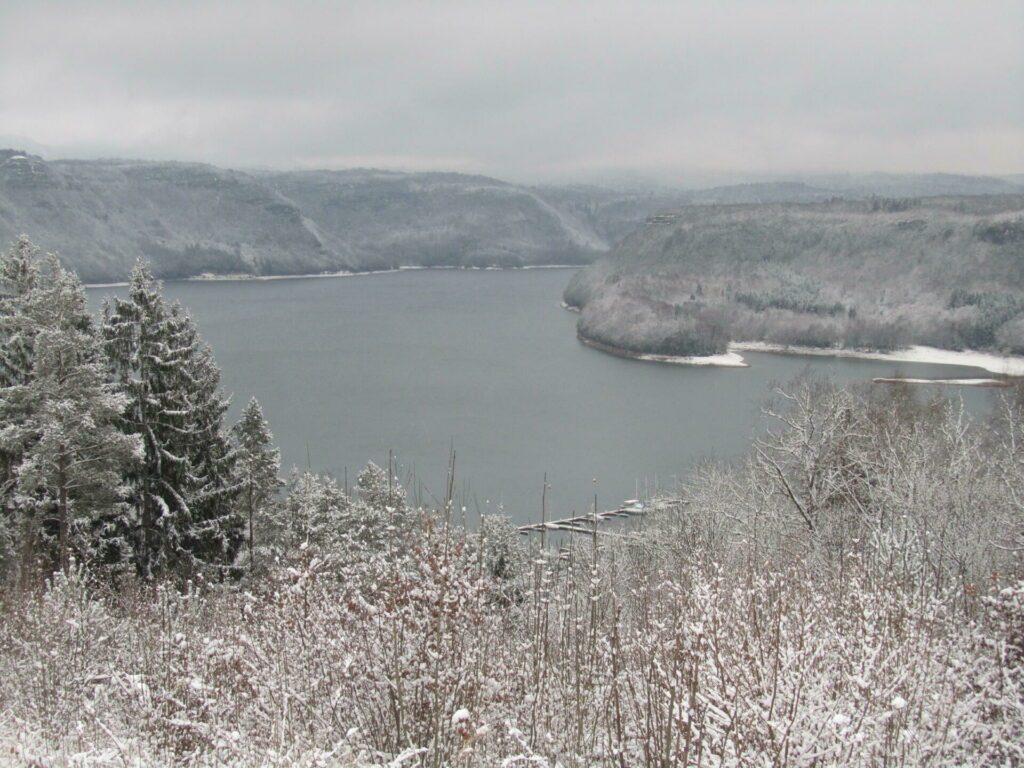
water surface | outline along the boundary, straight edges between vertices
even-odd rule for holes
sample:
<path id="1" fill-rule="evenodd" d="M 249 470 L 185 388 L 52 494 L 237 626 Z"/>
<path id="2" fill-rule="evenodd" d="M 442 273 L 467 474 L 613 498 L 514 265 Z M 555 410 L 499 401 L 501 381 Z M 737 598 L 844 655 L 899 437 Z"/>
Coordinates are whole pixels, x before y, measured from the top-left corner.
<path id="1" fill-rule="evenodd" d="M 610 506 L 656 484 L 669 484 L 702 456 L 737 457 L 759 425 L 759 407 L 774 382 L 786 382 L 808 368 L 842 382 L 867 381 L 876 376 L 948 377 L 970 375 L 970 368 L 745 353 L 750 369 L 694 368 L 621 359 L 584 347 L 574 338 L 576 316 L 558 307 L 570 270 L 516 271 L 414 271 L 333 279 L 167 283 L 164 294 L 189 306 L 223 370 L 223 385 L 234 394 L 232 418 L 253 394 L 261 401 L 282 454 L 283 467 L 311 467 L 351 481 L 370 458 L 383 466 L 391 449 L 412 492 L 426 504 L 443 495 L 450 446 L 456 450 L 456 487 L 468 509 L 468 519 L 499 505 L 517 521 L 539 518 L 542 478 L 547 472 L 551 514 L 587 509 L 596 491 L 600 507 Z M 964 398 L 981 408 L 989 393 L 964 387 Z M 90 289 L 92 303 L 125 289 Z"/>

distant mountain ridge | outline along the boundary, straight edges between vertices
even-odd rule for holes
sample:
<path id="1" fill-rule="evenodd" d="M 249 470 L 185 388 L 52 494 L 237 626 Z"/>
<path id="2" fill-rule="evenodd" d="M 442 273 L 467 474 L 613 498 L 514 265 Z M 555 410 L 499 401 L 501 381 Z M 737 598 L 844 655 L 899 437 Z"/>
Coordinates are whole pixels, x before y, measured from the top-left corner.
<path id="1" fill-rule="evenodd" d="M 195 164 L 129 161 L 45 161 L 36 156 L 9 150 L 0 152 L 0 241 L 6 243 L 24 231 L 45 249 L 57 251 L 86 281 L 122 280 L 140 254 L 151 261 L 157 274 L 169 279 L 206 273 L 292 274 L 387 268 L 408 265 L 516 266 L 533 263 L 586 262 L 608 247 L 602 238 L 551 210 L 532 192 L 496 181 L 442 174 L 381 174 L 377 172 L 328 174 L 252 174 Z"/>
<path id="2" fill-rule="evenodd" d="M 586 264 L 600 257 L 657 211 L 695 204 L 823 201 L 839 195 L 865 197 L 875 188 L 842 177 L 842 191 L 798 182 L 769 182 L 695 191 L 625 191 L 589 186 L 523 186 L 484 176 L 449 173 L 408 173 L 362 169 L 338 171 L 246 172 L 193 163 L 132 160 L 49 160 L 18 149 L 0 150 L 0 248 L 24 232 L 46 250 L 55 251 L 89 283 L 124 279 L 138 256 L 149 258 L 158 277 L 173 279 L 204 274 L 281 275 L 394 268 L 401 266 L 518 266 L 565 263 Z M 885 177 L 874 182 L 887 189 L 947 189 L 952 185 L 990 192 L 1023 189 L 1009 180 L 983 177 Z"/>

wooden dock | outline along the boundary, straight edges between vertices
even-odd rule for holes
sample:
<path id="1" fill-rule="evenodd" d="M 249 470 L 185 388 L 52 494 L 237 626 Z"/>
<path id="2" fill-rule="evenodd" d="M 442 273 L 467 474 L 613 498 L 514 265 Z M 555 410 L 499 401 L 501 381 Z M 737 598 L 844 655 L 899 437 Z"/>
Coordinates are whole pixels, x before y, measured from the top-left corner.
<path id="1" fill-rule="evenodd" d="M 524 535 L 548 531 L 553 531 L 593 535 L 602 523 L 625 518 L 641 517 L 652 511 L 665 509 L 686 503 L 680 499 L 659 498 L 646 502 L 628 502 L 618 508 L 592 513 L 580 514 L 564 518 L 538 522 L 519 526 L 517 530 Z"/>

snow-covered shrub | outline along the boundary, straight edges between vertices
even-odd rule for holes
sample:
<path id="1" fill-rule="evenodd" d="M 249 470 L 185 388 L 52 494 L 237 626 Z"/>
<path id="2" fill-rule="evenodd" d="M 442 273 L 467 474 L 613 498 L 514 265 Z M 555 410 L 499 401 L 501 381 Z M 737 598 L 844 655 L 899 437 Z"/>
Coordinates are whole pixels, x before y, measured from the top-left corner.
<path id="1" fill-rule="evenodd" d="M 525 552 L 520 540 L 521 536 L 507 515 L 499 514 L 486 514 L 481 517 L 478 535 L 480 551 L 483 566 L 490 575 L 498 580 L 511 581 L 522 575 L 525 564 Z"/>
<path id="2" fill-rule="evenodd" d="M 359 474 L 357 480 L 357 487 L 361 500 L 374 509 L 386 512 L 390 515 L 401 517 L 407 510 L 406 495 L 404 490 L 394 476 L 389 477 L 389 473 L 371 461 Z"/>
<path id="3" fill-rule="evenodd" d="M 417 548 L 330 565 L 305 547 L 303 558 L 243 592 L 151 589 L 124 596 L 100 592 L 77 573 L 8 608 L 0 639 L 2 745 L 47 764 L 144 764 L 323 765 L 493 765 L 498 764 L 599 765 L 955 765 L 1013 756 L 1012 745 L 1020 734 L 1021 680 L 991 643 L 1010 649 L 1019 617 L 1019 591 L 996 598 L 990 620 L 967 623 L 948 597 L 907 594 L 896 581 L 878 581 L 853 554 L 844 573 L 823 579 L 802 566 L 729 571 L 708 562 L 638 571 L 625 553 L 638 542 L 609 543 L 594 553 L 584 544 L 566 559 L 541 558 L 543 578 L 523 581 L 523 601 L 499 604 L 488 597 L 495 586 L 463 535 L 424 525 Z"/>
<path id="4" fill-rule="evenodd" d="M 288 545 L 262 575 L 236 585 L 124 583 L 117 592 L 75 566 L 39 592 L 5 591 L 0 609 L 0 760 L 47 765 L 94 765 L 714 766 L 908 766 L 1015 765 L 1024 760 L 1024 587 L 1015 575 L 1012 529 L 1021 522 L 1012 491 L 1019 453 L 1007 430 L 1014 412 L 981 430 L 946 405 L 866 400 L 822 387 L 790 392 L 790 410 L 775 410 L 784 425 L 761 437 L 748 462 L 700 467 L 677 504 L 659 504 L 641 529 L 569 539 L 558 553 L 525 548 L 505 520 L 487 519 L 479 535 L 452 526 L 445 515 L 407 509 L 399 518 L 314 476 L 296 476 L 281 521 Z M 368 544 L 352 521 L 359 514 L 375 514 Z"/>
<path id="5" fill-rule="evenodd" d="M 405 491 L 394 479 L 389 490 L 386 474 L 372 463 L 360 474 L 358 499 L 350 498 L 332 478 L 308 472 L 293 471 L 286 488 L 284 503 L 269 506 L 257 516 L 257 552 L 261 561 L 267 564 L 294 564 L 306 557 L 307 548 L 323 559 L 339 562 L 365 556 L 403 538 L 410 522 L 416 517 L 405 505 Z M 387 506 L 389 500 L 396 506 Z"/>

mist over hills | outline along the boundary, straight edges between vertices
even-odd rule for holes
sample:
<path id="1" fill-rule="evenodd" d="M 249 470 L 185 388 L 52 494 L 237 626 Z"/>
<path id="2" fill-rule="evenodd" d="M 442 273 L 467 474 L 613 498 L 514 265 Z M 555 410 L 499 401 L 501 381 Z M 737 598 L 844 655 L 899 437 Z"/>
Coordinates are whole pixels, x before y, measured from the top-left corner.
<path id="1" fill-rule="evenodd" d="M 913 343 L 1024 353 L 1024 194 L 834 200 L 824 202 L 689 206 L 653 216 L 606 257 L 575 275 L 565 293 L 565 302 L 582 310 L 578 331 L 583 338 L 623 350 L 674 355 L 706 355 L 724 351 L 729 341 L 761 341 L 793 345 L 891 349 Z"/>
<path id="2" fill-rule="evenodd" d="M 825 201 L 837 197 L 860 199 L 873 195 L 996 194 L 1024 189 L 1009 179 L 944 175 L 839 177 L 732 185 L 704 190 L 616 189 L 587 185 L 527 186 L 476 175 L 365 170 L 325 171 L 237 171 L 204 164 L 131 160 L 49 160 L 19 149 L 0 150 L 0 244 L 26 233 L 44 249 L 55 251 L 89 283 L 124 279 L 138 256 L 149 258 L 157 275 L 169 279 L 211 274 L 283 275 L 418 266 L 512 267 L 547 264 L 585 264 L 599 258 L 656 212 L 681 206 Z"/>

